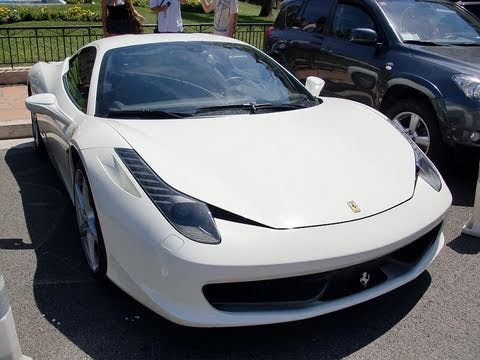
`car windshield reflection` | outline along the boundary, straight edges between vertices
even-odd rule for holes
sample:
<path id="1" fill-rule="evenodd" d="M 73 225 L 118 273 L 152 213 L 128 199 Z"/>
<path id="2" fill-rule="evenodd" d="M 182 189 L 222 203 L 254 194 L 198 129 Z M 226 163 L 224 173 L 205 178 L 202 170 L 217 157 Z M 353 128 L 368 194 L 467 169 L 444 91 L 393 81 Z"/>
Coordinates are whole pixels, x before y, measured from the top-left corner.
<path id="1" fill-rule="evenodd" d="M 480 23 L 476 18 L 454 5 L 448 3 L 401 0 L 402 1 L 381 2 L 379 3 L 382 8 L 402 40 L 407 43 L 419 44 L 428 46 L 449 45 L 463 45 L 476 46 L 480 45 Z"/>
<path id="2" fill-rule="evenodd" d="M 179 118 L 197 116 L 278 111 L 290 110 L 317 105 L 318 101 L 294 78 L 267 56 L 254 48 L 245 45 L 215 42 L 167 42 L 124 47 L 111 50 L 105 54 L 102 62 L 97 93 L 96 116 L 111 118 Z"/>

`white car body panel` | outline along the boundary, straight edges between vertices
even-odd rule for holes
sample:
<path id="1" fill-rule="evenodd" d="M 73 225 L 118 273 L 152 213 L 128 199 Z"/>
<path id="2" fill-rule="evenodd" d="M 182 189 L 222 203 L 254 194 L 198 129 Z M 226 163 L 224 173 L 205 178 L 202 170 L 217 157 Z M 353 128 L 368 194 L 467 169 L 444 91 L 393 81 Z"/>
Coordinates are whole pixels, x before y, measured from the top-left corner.
<path id="1" fill-rule="evenodd" d="M 109 257 L 109 277 L 123 289 L 139 301 L 172 321 L 191 326 L 239 326 L 271 323 L 297 320 L 341 309 L 378 296 L 410 281 L 424 271 L 441 249 L 444 242 L 443 233 L 440 232 L 435 243 L 419 263 L 407 273 L 392 280 L 392 284 L 386 284 L 338 301 L 325 302 L 303 309 L 256 311 L 238 314 L 217 310 L 206 301 L 201 290 L 204 284 L 248 281 L 296 276 L 323 272 L 357 264 L 385 255 L 411 242 L 434 227 L 442 221 L 451 202 L 451 196 L 445 184 L 439 194 L 422 180 L 418 181 L 414 197 L 393 209 L 365 219 L 339 224 L 299 229 L 281 230 L 262 228 L 218 220 L 217 225 L 223 237 L 222 243 L 214 246 L 194 242 L 177 233 L 164 218 L 150 221 L 158 211 L 153 204 L 146 206 L 144 200 L 147 196 L 139 186 L 135 184 L 142 197 L 137 197 L 118 187 L 113 187 L 105 175 L 104 164 L 113 161 L 111 153 L 105 149 L 91 149 L 84 152 L 88 163 L 92 165 L 89 172 L 94 184 L 93 191 L 97 194 L 97 207 L 102 225 L 108 235 L 105 240 Z M 136 183 L 122 163 L 125 174 Z"/>
<path id="2" fill-rule="evenodd" d="M 324 98 L 321 105 L 305 109 L 261 115 L 239 115 L 206 119 L 194 119 L 156 121 L 122 120 L 109 122 L 155 171 L 170 185 L 182 192 L 203 201 L 273 228 L 293 228 L 349 221 L 373 215 L 402 203 L 412 196 L 415 183 L 414 156 L 410 146 L 387 121 L 363 105 L 338 99 Z M 355 214 L 348 205 L 348 201 L 355 201 L 362 210 Z M 374 126 L 376 134 L 373 142 L 369 132 Z M 377 151 L 388 147 L 389 151 Z M 410 153 L 410 156 L 397 156 Z"/>
<path id="3" fill-rule="evenodd" d="M 108 264 L 107 276 L 130 295 L 154 311 L 175 322 L 192 326 L 241 326 L 291 321 L 319 315 L 357 304 L 394 289 L 415 278 L 432 262 L 444 243 L 441 225 L 452 199 L 446 184 L 437 192 L 421 178 L 416 179 L 413 151 L 408 143 L 386 120 L 384 116 L 369 108 L 346 100 L 325 98 L 322 104 L 314 108 L 266 114 L 225 116 L 196 119 L 164 120 L 109 120 L 95 117 L 96 90 L 102 55 L 110 49 L 130 45 L 169 41 L 216 41 L 242 43 L 236 40 L 202 34 L 154 34 L 111 37 L 89 44 L 97 48 L 97 58 L 93 68 L 86 114 L 75 106 L 64 89 L 62 77 L 68 67 L 68 62 L 34 65 L 29 73 L 29 85 L 33 93 L 51 93 L 56 96 L 60 109 L 69 117 L 66 123 L 38 114 L 39 125 L 51 159 L 72 197 L 73 156 L 77 153 L 88 175 L 105 243 Z M 341 269 L 382 257 L 415 241 L 438 227 L 434 241 L 417 263 L 400 275 L 392 274 L 384 283 L 336 300 L 310 303 L 304 307 L 233 312 L 220 310 L 207 301 L 202 289 L 207 284 L 279 279 Z M 217 245 L 202 244 L 191 240 L 179 233 L 160 212 L 117 155 L 113 148 L 131 148 L 136 150 L 155 172 L 171 186 L 188 195 L 266 226 L 254 226 L 215 218 L 222 241 Z M 347 201 L 355 201 L 362 211 L 354 214 Z"/>

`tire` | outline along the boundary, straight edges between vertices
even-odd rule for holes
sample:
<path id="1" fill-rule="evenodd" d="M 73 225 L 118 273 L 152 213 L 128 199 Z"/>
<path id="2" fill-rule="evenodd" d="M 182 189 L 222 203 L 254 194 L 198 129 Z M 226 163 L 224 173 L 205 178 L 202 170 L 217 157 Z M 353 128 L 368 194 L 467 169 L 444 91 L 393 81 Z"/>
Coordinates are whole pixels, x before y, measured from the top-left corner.
<path id="1" fill-rule="evenodd" d="M 106 250 L 94 201 L 87 176 L 83 166 L 76 164 L 74 174 L 74 202 L 78 228 L 80 236 L 80 240 L 85 259 L 93 277 L 101 281 L 106 280 L 107 264 Z"/>
<path id="2" fill-rule="evenodd" d="M 35 148 L 38 152 L 42 153 L 46 152 L 45 145 L 42 138 L 41 137 L 40 130 L 38 124 L 37 116 L 36 114 L 31 112 L 32 132 L 32 133 L 34 140 L 34 144 Z M 32 95 L 30 84 L 27 84 L 27 91 L 28 97 Z"/>
<path id="3" fill-rule="evenodd" d="M 404 130 L 412 139 L 427 155 L 438 167 L 443 164 L 450 158 L 447 146 L 443 141 L 439 128 L 436 116 L 432 108 L 423 101 L 411 98 L 399 100 L 384 112 L 393 121 L 400 125 Z"/>
<path id="4" fill-rule="evenodd" d="M 36 114 L 32 113 L 31 114 L 32 128 L 32 132 L 34 140 L 34 144 L 35 148 L 38 152 L 43 153 L 45 152 L 45 146 L 43 140 L 41 136 L 37 118 Z"/>

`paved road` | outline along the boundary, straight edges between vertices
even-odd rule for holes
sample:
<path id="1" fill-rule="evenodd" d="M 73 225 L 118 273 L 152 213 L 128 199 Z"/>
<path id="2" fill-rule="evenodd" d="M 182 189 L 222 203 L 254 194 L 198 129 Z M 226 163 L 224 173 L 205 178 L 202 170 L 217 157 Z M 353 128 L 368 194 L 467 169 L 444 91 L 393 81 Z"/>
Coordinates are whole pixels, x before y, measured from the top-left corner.
<path id="1" fill-rule="evenodd" d="M 454 204 L 447 219 L 445 231 L 448 244 L 431 267 L 413 282 L 389 294 L 355 307 L 317 318 L 288 324 L 232 329 L 191 329 L 175 325 L 150 312 L 113 286 L 102 286 L 91 279 L 83 261 L 77 233 L 73 225 L 75 220 L 73 209 L 51 165 L 28 145 L 0 151 L 0 257 L 24 353 L 38 359 L 204 359 L 320 359 L 348 357 L 352 359 L 480 359 L 480 239 L 460 235 L 462 225 L 469 219 L 473 202 L 477 168 L 471 165 L 465 169 L 457 167 L 447 173 L 446 178 L 454 195 Z"/>

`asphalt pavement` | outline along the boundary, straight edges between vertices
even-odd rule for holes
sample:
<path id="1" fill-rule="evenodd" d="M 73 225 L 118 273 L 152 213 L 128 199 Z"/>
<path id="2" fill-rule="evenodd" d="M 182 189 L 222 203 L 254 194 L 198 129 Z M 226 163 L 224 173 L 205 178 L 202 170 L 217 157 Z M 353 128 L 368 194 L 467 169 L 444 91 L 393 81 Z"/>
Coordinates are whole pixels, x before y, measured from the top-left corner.
<path id="1" fill-rule="evenodd" d="M 480 239 L 461 235 L 461 228 L 468 220 L 472 210 L 478 166 L 473 163 L 459 165 L 450 164 L 444 176 L 454 196 L 454 203 L 449 212 L 445 227 L 447 244 L 433 264 L 414 281 L 392 292 L 361 305 L 309 320 L 277 325 L 223 329 L 194 329 L 173 324 L 148 310 L 113 285 L 96 283 L 90 276 L 81 252 L 73 208 L 61 183 L 47 157 L 38 155 L 30 143 L 0 142 L 0 266 L 3 271 L 23 351 L 35 359 L 324 359 L 336 358 L 365 359 L 480 359 Z"/>

